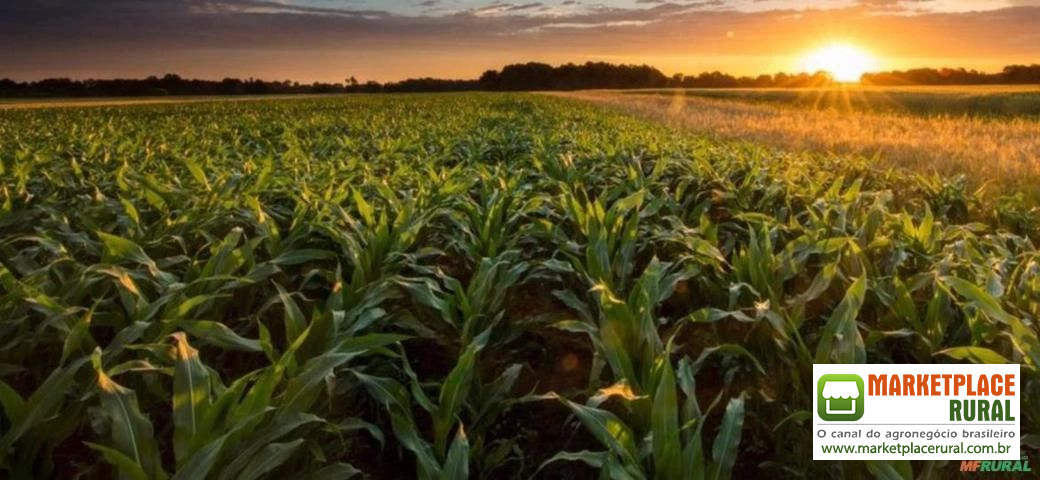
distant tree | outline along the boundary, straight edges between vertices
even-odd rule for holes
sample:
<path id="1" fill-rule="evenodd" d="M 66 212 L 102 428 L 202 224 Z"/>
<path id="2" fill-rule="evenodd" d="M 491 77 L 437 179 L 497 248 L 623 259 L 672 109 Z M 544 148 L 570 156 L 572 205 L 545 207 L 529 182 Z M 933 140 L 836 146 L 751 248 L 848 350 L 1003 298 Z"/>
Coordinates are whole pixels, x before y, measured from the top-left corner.
<path id="1" fill-rule="evenodd" d="M 0 79 L 0 97 L 79 97 L 177 95 L 217 95 L 321 93 L 442 92 L 480 90 L 497 91 L 660 88 L 817 87 L 831 84 L 834 80 L 825 72 L 747 76 L 738 77 L 717 71 L 705 72 L 694 76 L 677 73 L 670 77 L 648 65 L 619 65 L 600 62 L 554 66 L 542 63 L 531 62 L 504 66 L 501 70 L 487 70 L 477 80 L 461 80 L 417 78 L 383 84 L 372 81 L 362 83 L 352 76 L 343 83 L 268 81 L 252 78 L 245 79 L 225 78 L 219 81 L 187 79 L 173 73 L 141 79 L 97 79 L 73 80 L 66 78 L 51 78 L 29 82 Z M 960 68 L 926 68 L 863 74 L 863 83 L 880 85 L 1027 84 L 1040 84 L 1040 64 L 1027 65 L 1010 65 L 997 73 L 986 73 Z"/>
<path id="2" fill-rule="evenodd" d="M 945 68 L 940 69 L 926 68 L 913 69 L 902 71 L 889 71 L 864 74 L 862 78 L 863 83 L 878 85 L 961 85 L 984 84 L 1040 84 L 1040 65 L 1012 65 L 1005 67 L 1000 73 L 988 74 L 973 70 Z"/>
<path id="3" fill-rule="evenodd" d="M 1040 64 L 1034 64 L 1029 66 L 1021 65 L 1013 65 L 1005 67 L 999 75 L 1003 81 L 1007 83 L 1026 84 L 1030 84 L 1035 83 L 1040 84 Z"/>
<path id="4" fill-rule="evenodd" d="M 498 70 L 487 70 L 478 78 L 478 83 L 483 90 L 498 90 L 500 78 Z"/>
<path id="5" fill-rule="evenodd" d="M 760 75 L 754 79 L 751 86 L 754 87 L 759 88 L 775 86 L 774 80 L 772 75 L 764 74 Z"/>

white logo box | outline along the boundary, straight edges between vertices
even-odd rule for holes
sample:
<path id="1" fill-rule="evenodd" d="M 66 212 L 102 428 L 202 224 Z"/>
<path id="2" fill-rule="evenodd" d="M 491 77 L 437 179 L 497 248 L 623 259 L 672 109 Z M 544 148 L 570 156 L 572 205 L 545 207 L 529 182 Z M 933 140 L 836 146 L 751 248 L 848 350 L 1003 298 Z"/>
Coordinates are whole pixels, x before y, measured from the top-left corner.
<path id="1" fill-rule="evenodd" d="M 1021 456 L 1020 445 L 1020 391 L 1023 385 L 1018 364 L 989 365 L 833 364 L 816 364 L 813 369 L 812 398 L 812 435 L 814 460 L 1019 460 Z M 827 398 L 855 399 L 857 394 L 863 397 L 862 417 L 854 421 L 827 421 L 819 416 L 820 396 L 825 393 Z M 823 387 L 826 391 L 818 391 L 818 382 L 822 375 L 849 374 L 861 376 L 864 390 L 859 392 L 854 382 L 827 382 Z M 877 391 L 878 381 L 872 383 L 871 374 L 878 380 L 899 376 L 900 395 L 882 395 Z M 1001 395 L 978 395 L 979 376 L 985 376 L 1001 387 Z M 848 403 L 857 404 L 846 400 L 844 406 L 824 404 L 825 413 L 850 414 Z M 992 416 L 985 420 L 978 418 L 980 402 L 986 402 L 989 411 L 999 410 L 1002 418 Z M 961 401 L 961 420 L 951 420 L 951 401 Z M 912 378 L 915 384 L 910 395 L 902 395 L 904 378 Z M 919 396 L 917 383 L 923 377 L 926 381 L 925 395 Z M 958 378 L 972 381 L 972 386 L 955 384 Z M 1007 395 L 1003 384 L 1010 379 L 1012 395 Z M 964 419 L 973 409 L 977 417 L 972 422 Z M 1001 405 L 995 409 L 990 406 L 998 401 Z"/>

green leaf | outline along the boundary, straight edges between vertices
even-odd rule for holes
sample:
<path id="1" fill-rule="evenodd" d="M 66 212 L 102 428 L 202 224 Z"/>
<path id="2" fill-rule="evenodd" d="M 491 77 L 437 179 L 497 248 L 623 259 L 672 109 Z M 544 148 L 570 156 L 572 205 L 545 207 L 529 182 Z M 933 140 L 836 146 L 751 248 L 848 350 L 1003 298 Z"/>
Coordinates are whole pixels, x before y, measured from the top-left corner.
<path id="1" fill-rule="evenodd" d="M 94 362 L 102 408 L 111 423 L 111 434 L 115 449 L 129 458 L 134 464 L 139 465 L 149 478 L 165 478 L 165 474 L 162 470 L 157 444 L 154 437 L 152 424 L 140 411 L 135 392 L 116 383 L 101 370 L 100 361 L 100 352 L 96 352 Z"/>
<path id="2" fill-rule="evenodd" d="M 907 460 L 895 461 L 868 460 L 864 462 L 869 472 L 873 475 L 875 479 L 884 480 L 911 480 L 914 478 L 911 463 Z"/>
<path id="3" fill-rule="evenodd" d="M 182 464 L 192 452 L 190 446 L 195 441 L 195 437 L 210 402 L 209 373 L 199 358 L 198 351 L 189 344 L 183 332 L 177 332 L 170 336 L 174 341 L 174 364 L 173 397 L 172 403 L 174 431 L 173 438 L 175 458 L 178 465 Z"/>
<path id="4" fill-rule="evenodd" d="M 613 208 L 617 213 L 619 215 L 623 215 L 633 208 L 638 208 L 643 202 L 646 196 L 646 190 L 641 189 L 628 196 L 617 201 L 613 204 Z"/>
<path id="5" fill-rule="evenodd" d="M 744 394 L 730 400 L 726 408 L 719 431 L 712 446 L 712 458 L 714 463 L 710 478 L 718 480 L 730 478 L 732 470 L 736 460 L 743 427 L 745 408 Z"/>
<path id="6" fill-rule="evenodd" d="M 0 407 L 3 411 L 9 422 L 13 423 L 17 420 L 21 419 L 25 414 L 25 402 L 19 394 L 5 382 L 0 379 Z M 2 459 L 3 455 L 0 455 L 0 459 Z"/>
<path id="7" fill-rule="evenodd" d="M 1040 450 L 1040 434 L 1027 434 L 1022 436 L 1021 443 L 1035 450 Z"/>
<path id="8" fill-rule="evenodd" d="M 969 300 L 989 318 L 996 321 L 1007 324 L 1014 322 L 1016 318 L 1004 311 L 1001 307 L 998 301 L 976 284 L 970 282 L 959 278 L 949 276 L 945 276 L 940 278 L 942 282 L 948 285 L 961 296 Z"/>
<path id="9" fill-rule="evenodd" d="M 563 398 L 558 399 L 570 408 L 590 433 L 603 445 L 622 458 L 626 464 L 638 464 L 638 449 L 636 448 L 635 437 L 631 429 L 611 412 L 578 404 Z"/>
<path id="10" fill-rule="evenodd" d="M 135 226 L 140 226 L 140 215 L 138 211 L 135 207 L 132 202 L 122 197 L 119 197 L 119 200 L 128 218 L 132 221 Z"/>
<path id="11" fill-rule="evenodd" d="M 404 340 L 407 336 L 388 334 L 373 334 L 349 338 L 343 341 L 333 350 L 308 360 L 296 375 L 289 382 L 281 399 L 280 403 L 286 412 L 302 412 L 307 410 L 321 390 L 325 378 L 333 374 L 334 370 L 352 359 L 371 351 Z"/>
<path id="12" fill-rule="evenodd" d="M 345 354 L 357 354 L 370 352 L 389 345 L 407 340 L 412 336 L 397 334 L 366 334 L 347 338 L 341 341 L 336 346 L 333 351 Z"/>
<path id="13" fill-rule="evenodd" d="M 549 464 L 559 461 L 578 461 L 597 469 L 601 469 L 605 462 L 608 452 L 579 451 L 581 452 L 560 452 L 544 462 L 538 469 L 538 473 Z"/>
<path id="14" fill-rule="evenodd" d="M 389 411 L 394 432 L 402 446 L 415 454 L 417 463 L 418 476 L 422 480 L 433 480 L 440 476 L 441 469 L 429 444 L 420 437 L 414 420 L 411 413 L 411 403 L 406 389 L 400 384 L 392 379 L 367 375 L 360 372 L 354 371 L 355 375 L 374 399 L 384 405 Z"/>
<path id="15" fill-rule="evenodd" d="M 228 387 L 222 390 L 216 388 L 211 396 L 213 400 L 198 424 L 197 432 L 192 443 L 191 451 L 195 451 L 202 447 L 205 442 L 210 442 L 215 431 L 224 431 L 219 429 L 229 427 L 236 424 L 236 420 L 233 416 L 235 404 L 241 399 L 247 384 L 261 375 L 251 372 L 238 378 Z M 269 369 L 264 369 L 259 372 L 265 372 Z"/>
<path id="16" fill-rule="evenodd" d="M 184 318 L 190 318 L 189 316 L 196 308 L 213 300 L 220 298 L 226 297 L 226 295 L 204 294 L 188 298 L 180 302 L 172 312 L 166 317 L 179 319 Z"/>
<path id="17" fill-rule="evenodd" d="M 281 266 L 290 266 L 297 265 L 314 261 L 330 259 L 335 257 L 335 253 L 331 251 L 315 249 L 301 249 L 299 250 L 292 250 L 282 253 L 275 258 L 271 260 L 271 263 Z"/>
<path id="18" fill-rule="evenodd" d="M 375 219 L 374 210 L 370 204 L 366 201 L 361 193 L 359 189 L 352 189 L 352 195 L 356 206 L 365 223 L 368 225 L 375 225 L 376 221 Z"/>
<path id="19" fill-rule="evenodd" d="M 849 288 L 845 296 L 833 313 L 822 331 L 815 355 L 815 363 L 865 363 L 866 359 L 865 347 L 856 322 L 861 307 L 864 303 L 867 285 L 866 277 L 859 277 Z"/>
<path id="20" fill-rule="evenodd" d="M 278 296 L 284 307 L 284 319 L 286 343 L 291 344 L 298 338 L 307 327 L 307 322 L 302 312 L 299 307 L 293 299 L 279 283 L 274 283 L 278 291 Z"/>
<path id="21" fill-rule="evenodd" d="M 207 192 L 211 190 L 209 182 L 203 169 L 199 166 L 197 162 L 186 156 L 182 156 L 181 159 L 193 177 Z"/>
<path id="22" fill-rule="evenodd" d="M 68 360 L 78 353 L 83 353 L 84 348 L 94 348 L 92 338 L 88 344 L 86 340 L 90 338 L 89 331 L 92 319 L 93 309 L 91 309 L 76 321 L 63 343 L 62 354 L 60 364 L 64 365 Z"/>
<path id="23" fill-rule="evenodd" d="M 660 479 L 677 479 L 683 477 L 683 466 L 681 458 L 681 446 L 676 378 L 667 351 L 658 358 L 660 373 L 658 385 L 653 397 L 651 417 L 652 444 L 655 478 Z"/>
<path id="24" fill-rule="evenodd" d="M 265 449 L 271 445 L 277 440 L 306 425 L 322 422 L 321 418 L 311 414 L 297 413 L 289 414 L 276 414 L 270 424 L 252 431 L 233 431 L 232 436 L 240 439 L 244 444 L 238 443 L 234 450 L 229 450 L 229 455 L 233 454 L 235 458 L 222 469 L 220 478 L 225 480 L 241 478 L 246 469 L 263 457 Z M 266 411 L 255 414 L 254 418 L 261 420 L 267 417 Z M 242 433 L 249 433 L 243 438 Z"/>
<path id="25" fill-rule="evenodd" d="M 457 432 L 455 439 L 452 443 L 447 455 L 441 477 L 442 480 L 466 480 L 469 476 L 469 443 L 462 425 L 460 425 Z"/>
<path id="26" fill-rule="evenodd" d="M 209 344 L 225 350 L 252 352 L 258 352 L 263 351 L 259 340 L 245 338 L 237 334 L 225 324 L 220 322 L 200 320 L 184 320 L 176 323 L 176 324 L 195 337 Z"/>
<path id="27" fill-rule="evenodd" d="M 172 480 L 188 480 L 208 478 L 209 473 L 213 468 L 220 456 L 221 451 L 228 435 L 224 435 L 212 441 L 197 451 L 184 461 L 182 465 L 177 469 L 177 473 L 172 478 Z"/>
<path id="28" fill-rule="evenodd" d="M 358 476 L 364 476 L 361 471 L 349 464 L 343 463 L 338 463 L 326 466 L 310 474 L 302 476 L 301 480 L 346 480 Z"/>
<path id="29" fill-rule="evenodd" d="M 305 440 L 301 438 L 290 442 L 282 443 L 273 443 L 263 448 L 252 460 L 236 479 L 238 480 L 254 480 L 276 468 L 288 460 L 296 450 Z"/>
<path id="30" fill-rule="evenodd" d="M 74 377 L 83 365 L 88 361 L 88 357 L 83 357 L 62 368 L 54 370 L 40 386 L 23 402 L 19 405 L 15 399 L 17 394 L 8 388 L 3 405 L 5 409 L 17 406 L 20 415 L 16 417 L 10 417 L 11 424 L 7 430 L 0 439 L 0 452 L 10 452 L 12 447 L 21 437 L 57 412 L 66 395 L 73 389 Z"/>
<path id="31" fill-rule="evenodd" d="M 936 352 L 936 355 L 945 355 L 958 360 L 968 360 L 974 363 L 981 364 L 1004 364 L 1011 363 L 1009 360 L 1000 354 L 990 349 L 981 347 L 972 347 L 967 346 L 963 347 L 955 347 Z"/>
<path id="32" fill-rule="evenodd" d="M 764 368 L 755 356 L 742 346 L 737 344 L 723 344 L 711 347 L 704 348 L 696 360 L 691 364 L 694 372 L 699 371 L 708 357 L 716 353 L 734 356 L 742 356 L 750 360 L 752 364 L 758 372 L 763 375 L 767 374 Z"/>
<path id="33" fill-rule="evenodd" d="M 124 261 L 129 261 L 146 266 L 154 273 L 159 271 L 155 263 L 144 251 L 139 245 L 132 241 L 124 238 L 99 231 L 97 234 L 103 244 L 104 248 L 102 261 L 106 263 L 116 263 Z"/>
<path id="34" fill-rule="evenodd" d="M 150 480 L 149 476 L 139 464 L 123 453 L 115 449 L 91 442 L 84 442 L 88 447 L 101 453 L 105 460 L 117 468 L 121 478 L 128 478 L 134 480 Z"/>
<path id="35" fill-rule="evenodd" d="M 486 344 L 490 331 L 481 334 L 468 346 L 460 356 L 455 366 L 445 379 L 441 387 L 437 411 L 434 419 L 435 433 L 435 443 L 438 453 L 443 454 L 446 444 L 447 436 L 458 414 L 466 402 L 475 373 L 476 355 Z"/>

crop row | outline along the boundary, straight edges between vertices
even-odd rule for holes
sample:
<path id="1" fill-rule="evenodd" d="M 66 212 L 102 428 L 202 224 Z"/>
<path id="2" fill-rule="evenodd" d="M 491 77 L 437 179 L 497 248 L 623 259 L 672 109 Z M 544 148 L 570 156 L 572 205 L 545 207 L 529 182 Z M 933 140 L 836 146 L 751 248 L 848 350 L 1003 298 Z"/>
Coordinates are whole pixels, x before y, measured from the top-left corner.
<path id="1" fill-rule="evenodd" d="M 937 462 L 811 462 L 809 432 L 812 363 L 1021 362 L 1023 446 L 1039 448 L 1040 258 L 1030 239 L 978 222 L 953 183 L 869 168 L 864 162 L 784 154 L 745 144 L 719 144 L 574 101 L 536 96 L 467 94 L 9 111 L 0 113 L 0 406 L 0 470 L 5 477 L 166 478 L 347 478 L 360 474 L 381 478 L 724 478 L 747 475 L 929 477 L 957 467 Z"/>

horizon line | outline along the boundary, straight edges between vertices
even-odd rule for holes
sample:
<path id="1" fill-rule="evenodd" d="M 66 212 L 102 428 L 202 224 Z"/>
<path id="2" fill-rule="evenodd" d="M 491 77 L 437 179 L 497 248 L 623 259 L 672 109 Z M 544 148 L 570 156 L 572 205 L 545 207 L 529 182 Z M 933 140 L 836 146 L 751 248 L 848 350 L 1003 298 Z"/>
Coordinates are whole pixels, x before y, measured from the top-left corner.
<path id="1" fill-rule="evenodd" d="M 170 76 L 174 76 L 187 81 L 221 82 L 226 80 L 255 81 L 270 83 L 286 83 L 304 85 L 322 84 L 327 85 L 349 85 L 345 81 L 353 76 L 349 75 L 340 81 L 334 82 L 316 80 L 312 81 L 305 81 L 290 79 L 273 79 L 250 76 L 246 77 L 228 76 L 221 78 L 186 77 L 174 72 L 166 72 L 160 75 L 154 74 L 138 77 L 119 76 L 103 77 L 50 76 L 26 80 L 0 75 L 0 82 L 7 81 L 18 83 L 36 83 L 50 80 L 89 81 L 145 80 L 152 78 L 161 79 Z M 604 64 L 613 66 L 646 67 L 652 68 L 670 78 L 680 74 L 684 77 L 695 77 L 702 74 L 718 73 L 738 79 L 754 79 L 764 76 L 791 75 L 789 76 L 822 74 L 833 75 L 826 70 L 793 72 L 781 71 L 770 73 L 746 74 L 738 75 L 718 70 L 703 70 L 695 74 L 687 74 L 683 72 L 668 74 L 656 66 L 646 63 L 614 63 L 601 61 L 571 62 L 555 64 L 544 62 L 530 61 L 519 63 L 509 63 L 498 68 L 485 70 L 482 74 L 493 71 L 499 72 L 506 67 L 517 65 L 540 64 L 558 68 L 570 65 Z M 897 70 L 881 70 L 866 72 L 862 75 L 871 75 L 919 70 L 953 71 L 976 72 L 980 74 L 991 75 L 999 74 L 1002 70 L 988 71 L 958 67 L 929 67 L 923 66 Z M 410 80 L 436 80 L 456 82 L 479 81 L 480 75 L 469 78 L 456 78 L 425 76 L 410 77 L 401 79 L 382 81 L 356 79 L 359 85 L 373 82 L 382 85 L 406 82 Z M 1034 66 L 1040 63 L 1011 63 L 1004 66 Z M 834 83 L 847 84 L 863 83 L 861 81 L 845 82 L 833 80 Z"/>

